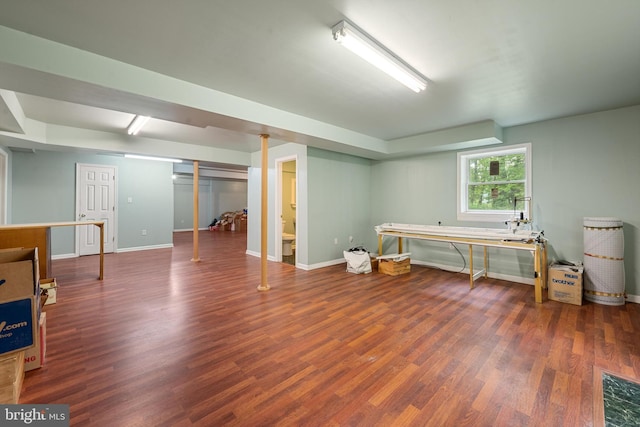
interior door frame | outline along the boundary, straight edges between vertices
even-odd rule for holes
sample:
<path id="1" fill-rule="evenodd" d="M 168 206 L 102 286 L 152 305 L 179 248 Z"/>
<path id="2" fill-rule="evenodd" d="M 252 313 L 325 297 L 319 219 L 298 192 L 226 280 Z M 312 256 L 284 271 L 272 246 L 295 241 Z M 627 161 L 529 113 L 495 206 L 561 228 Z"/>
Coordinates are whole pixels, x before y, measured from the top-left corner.
<path id="1" fill-rule="evenodd" d="M 277 262 L 282 262 L 282 208 L 283 198 L 282 196 L 283 190 L 282 186 L 283 182 L 282 176 L 283 172 L 283 164 L 292 161 L 296 161 L 296 167 L 295 171 L 296 177 L 296 186 L 298 181 L 298 155 L 296 154 L 275 159 L 275 167 L 276 171 L 275 178 L 275 204 L 274 209 L 275 213 L 274 218 L 275 222 L 274 235 L 275 244 L 274 252 L 274 256 Z M 296 250 L 294 263 L 297 267 L 297 252 Z M 297 220 L 298 212 L 296 208 L 296 224 Z M 298 194 L 296 187 L 296 194 Z"/>
<path id="2" fill-rule="evenodd" d="M 117 234 L 118 226 L 117 227 L 118 219 L 118 196 L 117 192 L 118 186 L 118 168 L 116 165 L 106 164 L 76 163 L 76 181 L 75 185 L 76 189 L 75 194 L 75 221 L 80 221 L 80 212 L 81 208 L 80 203 L 80 171 L 82 167 L 114 168 L 114 201 L 113 224 L 110 225 L 113 231 L 113 253 L 117 253 L 118 243 L 118 232 Z M 76 229 L 75 238 L 75 256 L 80 257 L 80 231 Z"/>
<path id="3" fill-rule="evenodd" d="M 7 224 L 8 218 L 8 168 L 9 170 L 8 162 L 9 154 L 0 146 L 0 224 Z"/>

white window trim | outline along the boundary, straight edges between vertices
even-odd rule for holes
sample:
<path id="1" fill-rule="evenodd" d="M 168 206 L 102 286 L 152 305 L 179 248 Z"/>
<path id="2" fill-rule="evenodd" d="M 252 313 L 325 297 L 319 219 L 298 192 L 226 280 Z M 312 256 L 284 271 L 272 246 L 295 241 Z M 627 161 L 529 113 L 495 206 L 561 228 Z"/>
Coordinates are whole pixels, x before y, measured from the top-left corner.
<path id="1" fill-rule="evenodd" d="M 462 221 L 493 222 L 504 222 L 509 220 L 514 214 L 513 210 L 507 211 L 469 211 L 467 208 L 467 173 L 468 169 L 467 165 L 468 159 L 493 155 L 502 155 L 507 154 L 524 149 L 525 155 L 526 180 L 525 185 L 525 197 L 532 197 L 532 169 L 531 164 L 532 152 L 531 143 L 525 143 L 523 144 L 512 145 L 489 149 L 482 149 L 457 153 L 457 220 Z M 529 203 L 524 203 L 524 216 L 530 219 L 529 207 Z"/>

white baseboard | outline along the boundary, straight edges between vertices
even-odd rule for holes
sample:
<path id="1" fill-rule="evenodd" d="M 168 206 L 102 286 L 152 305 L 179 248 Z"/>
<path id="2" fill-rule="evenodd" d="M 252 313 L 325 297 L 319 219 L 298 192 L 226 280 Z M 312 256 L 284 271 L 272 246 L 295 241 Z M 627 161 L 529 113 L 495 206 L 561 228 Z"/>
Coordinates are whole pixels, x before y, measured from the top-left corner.
<path id="1" fill-rule="evenodd" d="M 344 258 L 338 259 L 320 263 L 310 265 L 299 263 L 296 264 L 296 268 L 301 269 L 307 271 L 331 266 L 340 264 L 346 262 Z M 248 250 L 244 251 L 248 255 L 260 258 L 262 256 L 259 252 Z M 269 256 L 266 258 L 270 261 L 277 262 L 274 256 Z"/>
<path id="2" fill-rule="evenodd" d="M 488 277 L 497 279 L 502 280 L 531 285 L 534 285 L 534 278 L 527 278 L 519 276 L 510 275 L 488 272 Z M 469 268 L 465 267 L 463 270 L 457 269 L 449 265 L 440 264 L 434 263 L 430 263 L 422 261 L 416 260 L 411 260 L 411 264 L 419 265 L 428 267 L 441 269 L 446 271 L 460 273 L 469 274 Z M 481 270 L 473 269 L 476 273 Z"/>
<path id="3" fill-rule="evenodd" d="M 78 257 L 79 255 L 75 253 L 70 253 L 66 254 L 52 255 L 51 258 L 53 260 L 63 259 L 74 258 Z"/>
<path id="4" fill-rule="evenodd" d="M 144 246 L 127 248 L 121 248 L 116 250 L 115 253 L 133 252 L 137 251 L 159 249 L 172 248 L 175 246 L 171 243 L 167 244 L 157 245 Z M 51 258 L 53 260 L 75 258 L 79 257 L 79 253 L 69 253 L 65 254 L 52 255 Z M 98 253 L 94 255 L 99 255 Z"/>
<path id="5" fill-rule="evenodd" d="M 314 270 L 316 269 L 323 268 L 340 264 L 346 264 L 346 261 L 344 258 L 339 258 L 341 259 L 336 259 L 320 263 L 313 264 L 309 265 L 305 265 L 305 270 Z M 345 272 L 346 270 L 346 265 L 345 266 Z"/>
<path id="6" fill-rule="evenodd" d="M 155 245 L 126 248 L 120 248 L 115 252 L 119 253 L 130 252 L 148 250 L 161 249 L 172 248 L 174 247 L 173 243 L 168 243 L 170 244 Z"/>
<path id="7" fill-rule="evenodd" d="M 253 251 L 247 250 L 246 249 L 245 254 L 259 258 L 261 257 L 261 254 L 262 253 Z M 278 262 L 274 256 L 268 255 L 267 258 L 268 261 Z"/>
<path id="8" fill-rule="evenodd" d="M 193 228 L 190 228 L 186 229 L 174 229 L 173 232 L 192 232 L 193 230 Z M 205 228 L 198 228 L 199 231 L 207 231 L 210 229 L 207 227 L 203 227 Z"/>

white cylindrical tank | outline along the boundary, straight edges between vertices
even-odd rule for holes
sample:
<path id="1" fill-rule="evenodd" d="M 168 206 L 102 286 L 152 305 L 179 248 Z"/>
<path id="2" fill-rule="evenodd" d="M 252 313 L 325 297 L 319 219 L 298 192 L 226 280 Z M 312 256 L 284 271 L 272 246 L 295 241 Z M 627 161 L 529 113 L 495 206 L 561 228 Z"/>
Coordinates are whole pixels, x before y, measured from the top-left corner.
<path id="1" fill-rule="evenodd" d="M 616 218 L 601 217 L 603 218 L 584 217 L 584 299 L 597 303 L 608 305 L 623 305 L 625 301 L 624 245 L 623 222 Z"/>

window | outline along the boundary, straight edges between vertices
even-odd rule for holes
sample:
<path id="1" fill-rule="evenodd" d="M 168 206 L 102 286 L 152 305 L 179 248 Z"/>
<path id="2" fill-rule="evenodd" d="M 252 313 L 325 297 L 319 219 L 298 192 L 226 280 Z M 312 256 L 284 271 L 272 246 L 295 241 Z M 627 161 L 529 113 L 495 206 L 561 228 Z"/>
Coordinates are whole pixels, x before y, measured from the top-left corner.
<path id="1" fill-rule="evenodd" d="M 472 221 L 503 222 L 523 211 L 524 218 L 530 218 L 529 209 L 531 193 L 531 144 L 523 144 L 493 149 L 487 149 L 458 153 L 458 209 L 457 216 L 458 220 Z"/>

